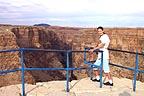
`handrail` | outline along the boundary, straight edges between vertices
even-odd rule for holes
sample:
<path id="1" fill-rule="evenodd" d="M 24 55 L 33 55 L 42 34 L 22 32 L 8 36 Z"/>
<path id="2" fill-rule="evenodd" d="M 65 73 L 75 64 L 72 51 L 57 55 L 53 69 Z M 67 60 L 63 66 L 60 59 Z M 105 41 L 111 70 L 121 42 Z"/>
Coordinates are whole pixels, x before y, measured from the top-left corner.
<path id="1" fill-rule="evenodd" d="M 135 61 L 136 59 L 135 64 L 135 68 L 131 68 L 124 66 L 119 65 L 110 63 L 110 65 L 122 68 L 129 70 L 135 71 L 134 72 L 134 77 L 133 75 L 134 79 L 133 86 L 133 91 L 136 91 L 136 83 L 137 73 L 139 72 L 144 73 L 144 70 L 139 70 L 138 67 L 139 60 L 138 56 L 140 55 L 144 56 L 144 53 L 132 52 L 124 50 L 110 49 L 109 47 L 110 52 L 111 51 L 123 52 L 126 53 L 135 54 L 136 55 L 135 59 L 136 57 Z"/>
<path id="2" fill-rule="evenodd" d="M 134 52 L 129 51 L 125 50 L 120 50 L 116 49 L 108 48 L 108 50 L 121 52 L 127 53 L 134 54 L 144 55 L 144 53 Z"/>
<path id="3" fill-rule="evenodd" d="M 25 93 L 25 84 L 24 80 L 25 81 L 24 77 L 25 75 L 24 71 L 27 70 L 52 70 L 50 71 L 55 70 L 65 70 L 66 72 L 66 92 L 69 92 L 69 71 L 74 70 L 79 70 L 88 69 L 92 69 L 92 67 L 85 67 L 73 68 L 69 68 L 69 54 L 73 52 L 88 52 L 88 50 L 57 50 L 45 49 L 29 48 L 18 48 L 16 49 L 4 50 L 0 50 L 0 53 L 5 52 L 12 52 L 19 51 L 21 56 L 21 68 L 18 68 L 14 70 L 6 70 L 0 71 L 0 75 L 1 74 L 12 72 L 21 71 L 22 73 L 22 78 L 21 76 L 22 80 L 22 96 L 23 96 L 27 95 Z M 53 52 L 65 52 L 66 54 L 67 59 L 66 57 L 66 63 L 67 67 L 65 68 L 24 68 L 24 51 L 38 51 Z M 102 87 L 102 77 L 101 80 L 100 87 Z M 99 50 L 94 50 L 97 51 Z M 98 66 L 93 66 L 96 67 Z M 102 52 L 101 50 L 100 52 Z"/>
<path id="4" fill-rule="evenodd" d="M 21 71 L 22 73 L 22 96 L 25 96 L 25 89 L 24 74 L 25 76 L 24 71 L 27 70 L 65 70 L 66 72 L 66 91 L 69 92 L 69 71 L 72 70 L 77 70 L 90 69 L 90 77 L 92 80 L 92 69 L 95 67 L 100 68 L 100 89 L 102 86 L 102 69 L 103 59 L 101 60 L 101 64 L 100 66 L 96 66 L 91 62 L 86 60 L 87 56 L 86 58 L 86 51 L 87 53 L 90 48 L 91 50 L 90 46 L 89 48 L 85 48 L 85 50 L 59 50 L 45 49 L 29 48 L 21 48 L 6 50 L 0 50 L 0 53 L 7 52 L 12 52 L 19 51 L 21 54 L 21 64 L 22 68 L 18 68 L 13 70 L 6 70 L 0 71 L 0 75 L 1 74 L 12 72 Z M 67 58 L 66 59 L 66 63 L 67 67 L 65 68 L 24 68 L 24 54 L 23 52 L 26 51 L 38 51 L 53 52 L 62 52 L 66 53 Z M 69 54 L 73 52 L 84 52 L 84 64 L 88 64 L 90 66 L 88 67 L 72 68 L 69 68 Z M 134 54 L 136 54 L 136 57 L 135 68 L 131 68 L 124 66 L 119 65 L 110 63 L 110 65 L 122 68 L 129 70 L 135 71 L 134 72 L 134 76 L 133 91 L 137 90 L 136 89 L 136 81 L 137 73 L 140 72 L 144 72 L 144 70 L 139 70 L 138 67 L 138 55 L 144 55 L 144 53 L 132 52 L 123 50 L 111 49 L 109 48 L 110 51 L 115 51 L 127 53 Z M 103 56 L 103 51 L 99 50 L 95 50 L 94 52 L 102 52 L 102 58 Z"/>
<path id="5" fill-rule="evenodd" d="M 127 69 L 132 71 L 136 70 L 134 68 L 130 68 L 125 66 L 117 65 L 118 64 L 109 63 L 110 65 L 122 68 Z"/>

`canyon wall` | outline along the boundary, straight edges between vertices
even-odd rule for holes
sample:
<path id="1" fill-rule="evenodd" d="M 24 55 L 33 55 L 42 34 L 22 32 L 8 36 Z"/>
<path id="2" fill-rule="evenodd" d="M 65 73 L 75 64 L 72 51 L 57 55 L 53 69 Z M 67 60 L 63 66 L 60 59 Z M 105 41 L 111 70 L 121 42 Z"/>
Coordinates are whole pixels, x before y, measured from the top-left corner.
<path id="1" fill-rule="evenodd" d="M 37 48 L 57 50 L 84 50 L 85 47 L 91 47 L 97 44 L 98 35 L 96 31 L 96 28 L 83 28 L 63 27 L 53 26 L 45 27 L 23 26 L 2 26 L 1 24 L 0 29 L 0 50 L 19 48 Z M 117 49 L 122 50 L 126 50 L 128 51 L 144 53 L 144 28 L 105 28 L 105 32 L 110 36 L 111 42 L 109 48 Z M 25 61 L 25 67 L 30 68 L 65 68 L 66 66 L 66 54 L 64 53 L 52 53 L 36 51 L 26 51 L 25 53 L 24 51 Z M 53 80 L 64 80 L 66 75 L 65 76 L 65 71 L 25 71 L 25 82 L 34 84 L 36 82 L 43 82 Z M 3 71 L 3 70 L 21 68 L 20 53 L 18 52 L 10 52 L 8 53 L 0 53 L 0 70 Z M 110 62 L 112 63 L 134 68 L 135 64 L 135 54 L 133 54 L 111 51 L 110 49 Z M 19 72 L 9 73 L 8 73 L 0 75 L 0 86 L 5 86 L 7 85 L 21 83 L 21 72 L 17 71 Z M 112 76 L 122 77 L 133 78 L 133 71 L 128 71 L 130 70 L 123 69 L 116 67 L 110 66 L 111 70 Z M 83 61 L 83 53 L 76 53 L 76 52 L 71 54 L 71 58 L 70 59 L 71 63 L 70 67 L 82 67 L 86 66 Z M 89 76 L 89 70 L 82 70 L 80 71 L 75 71 L 71 72 L 71 79 L 80 79 Z M 144 69 L 144 56 L 139 56 L 139 69 Z M 144 81 L 144 75 L 143 73 L 139 73 L 137 77 L 139 81 Z M 91 55 L 87 53 L 88 60 L 92 59 L 92 55 Z M 94 61 L 97 56 L 98 55 L 94 54 Z"/>
<path id="2" fill-rule="evenodd" d="M 144 28 L 105 28 L 105 34 L 106 32 L 109 36 L 111 41 L 110 44 L 109 48 L 113 49 L 122 50 L 133 52 L 135 52 L 144 53 Z M 67 32 L 65 29 L 66 28 L 58 27 L 49 27 L 48 29 L 52 30 L 57 32 L 58 35 L 65 34 L 70 34 L 66 39 L 68 44 L 72 44 L 72 50 L 84 50 L 85 47 L 92 47 L 98 43 L 98 37 L 99 37 L 96 31 L 96 28 L 77 28 L 73 29 L 67 28 Z M 135 54 L 131 54 L 127 53 L 112 51 L 110 49 L 110 62 L 116 64 L 117 64 L 128 67 L 133 68 L 135 67 L 135 61 L 136 57 Z M 133 77 L 134 72 L 132 71 L 116 67 L 111 66 L 110 65 L 111 69 L 112 76 L 123 77 L 129 78 L 132 79 Z M 73 62 L 73 66 L 77 67 L 86 66 L 83 62 L 83 53 L 73 53 Z M 89 71 L 82 70 L 80 71 L 74 71 L 76 72 L 75 74 L 77 78 L 81 78 L 83 76 L 89 76 Z M 143 70 L 144 68 L 144 56 L 140 55 L 139 56 L 139 69 Z M 144 81 L 144 74 L 142 73 L 138 73 L 138 77 L 137 75 L 138 80 Z M 93 60 L 97 59 L 96 58 L 97 56 L 95 53 L 92 57 L 89 53 L 87 57 L 89 61 L 93 59 L 90 58 L 94 57 Z M 71 31 L 73 30 L 74 32 Z M 75 30 L 77 31 L 74 31 Z"/>

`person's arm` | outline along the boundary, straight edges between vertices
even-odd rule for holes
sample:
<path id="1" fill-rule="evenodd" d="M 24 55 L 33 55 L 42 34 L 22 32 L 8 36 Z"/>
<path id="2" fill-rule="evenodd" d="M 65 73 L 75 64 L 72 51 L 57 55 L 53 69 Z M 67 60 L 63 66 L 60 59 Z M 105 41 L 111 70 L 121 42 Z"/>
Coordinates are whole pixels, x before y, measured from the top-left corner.
<path id="1" fill-rule="evenodd" d="M 101 43 L 99 44 L 92 49 L 88 51 L 91 52 L 92 52 L 97 49 L 103 48 L 105 45 L 105 43 Z"/>

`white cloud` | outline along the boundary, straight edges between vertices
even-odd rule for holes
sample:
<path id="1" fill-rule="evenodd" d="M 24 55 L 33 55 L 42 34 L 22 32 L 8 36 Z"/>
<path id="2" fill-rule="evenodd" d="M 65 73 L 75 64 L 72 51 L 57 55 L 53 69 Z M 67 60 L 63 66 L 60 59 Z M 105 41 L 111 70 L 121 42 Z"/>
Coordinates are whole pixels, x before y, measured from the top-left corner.
<path id="1" fill-rule="evenodd" d="M 39 22 L 39 23 L 44 22 L 51 23 L 56 25 L 59 24 L 63 25 L 70 24 L 68 25 L 76 24 L 72 26 L 76 26 L 75 25 L 83 26 L 87 25 L 94 26 L 98 24 L 107 24 L 107 26 L 115 24 L 116 25 L 117 23 L 121 24 L 125 26 L 129 25 L 127 23 L 136 22 L 137 24 L 141 24 L 141 26 L 144 26 L 143 22 L 144 20 L 142 17 L 144 16 L 144 6 L 143 8 L 144 1 L 142 0 L 0 0 L 0 12 L 1 10 L 0 17 L 0 23 L 6 23 L 8 22 L 14 24 L 33 24 Z M 121 21 L 125 21 L 126 23 L 125 23 Z"/>

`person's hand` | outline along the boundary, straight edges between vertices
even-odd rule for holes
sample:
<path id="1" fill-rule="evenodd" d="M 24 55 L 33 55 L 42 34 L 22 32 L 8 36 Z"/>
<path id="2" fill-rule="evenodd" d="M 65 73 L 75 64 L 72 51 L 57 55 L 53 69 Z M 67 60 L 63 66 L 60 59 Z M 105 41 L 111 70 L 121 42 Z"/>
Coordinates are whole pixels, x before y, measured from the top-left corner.
<path id="1" fill-rule="evenodd" d="M 93 53 L 94 49 L 90 49 L 89 52 L 92 53 Z"/>

